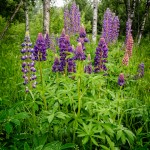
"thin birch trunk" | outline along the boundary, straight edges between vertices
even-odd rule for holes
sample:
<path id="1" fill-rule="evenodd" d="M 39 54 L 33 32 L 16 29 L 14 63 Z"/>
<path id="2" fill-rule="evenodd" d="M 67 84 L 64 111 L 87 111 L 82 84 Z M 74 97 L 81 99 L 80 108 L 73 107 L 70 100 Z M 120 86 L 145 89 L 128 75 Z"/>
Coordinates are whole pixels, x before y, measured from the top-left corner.
<path id="1" fill-rule="evenodd" d="M 47 32 L 49 35 L 50 18 L 50 0 L 43 0 L 43 30 L 44 36 Z"/>
<path id="2" fill-rule="evenodd" d="M 98 1 L 97 0 L 93 0 L 93 25 L 92 38 L 93 42 L 96 42 L 97 30 L 97 14 L 98 8 L 97 10 L 98 5 L 97 7 L 98 3 Z"/>
<path id="3" fill-rule="evenodd" d="M 131 16 L 131 9 L 130 0 L 127 1 L 127 6 L 128 16 L 128 20 L 130 20 Z"/>
<path id="4" fill-rule="evenodd" d="M 7 23 L 3 31 L 0 36 L 0 40 L 3 38 L 10 25 L 10 24 L 14 18 L 16 14 L 19 10 L 21 6 L 23 3 L 23 1 L 21 0 L 13 14 L 10 19 Z"/>
<path id="5" fill-rule="evenodd" d="M 28 4 L 27 0 L 24 2 L 25 8 L 25 31 L 28 32 L 29 32 L 29 13 L 28 15 L 29 11 L 28 8 Z"/>
<path id="6" fill-rule="evenodd" d="M 142 23 L 140 31 L 138 40 L 138 44 L 140 44 L 142 36 L 144 30 L 147 17 L 149 12 L 150 0 L 147 0 L 146 6 L 145 9 L 145 13 L 143 17 L 144 18 Z"/>
<path id="7" fill-rule="evenodd" d="M 135 12 L 135 8 L 136 6 L 137 0 L 133 0 L 132 9 L 130 15 L 131 23 L 131 27 L 132 25 L 132 24 Z"/>

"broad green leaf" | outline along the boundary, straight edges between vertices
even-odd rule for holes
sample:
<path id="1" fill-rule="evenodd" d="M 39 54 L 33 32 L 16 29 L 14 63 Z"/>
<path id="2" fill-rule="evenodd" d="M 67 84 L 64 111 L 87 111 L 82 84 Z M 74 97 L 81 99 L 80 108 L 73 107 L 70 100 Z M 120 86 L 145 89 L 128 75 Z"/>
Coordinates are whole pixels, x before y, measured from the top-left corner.
<path id="1" fill-rule="evenodd" d="M 24 144 L 24 150 L 30 150 L 30 147 L 26 141 Z"/>
<path id="2" fill-rule="evenodd" d="M 98 144 L 96 140 L 92 137 L 91 136 L 91 141 L 92 141 L 94 145 L 98 146 Z"/>
<path id="3" fill-rule="evenodd" d="M 20 125 L 20 121 L 17 119 L 11 119 L 11 122 L 17 125 Z"/>
<path id="4" fill-rule="evenodd" d="M 121 137 L 123 133 L 122 130 L 118 130 L 120 131 L 117 131 L 117 139 L 118 141 Z"/>
<path id="5" fill-rule="evenodd" d="M 82 141 L 83 145 L 87 143 L 89 140 L 89 136 L 85 136 Z"/>
<path id="6" fill-rule="evenodd" d="M 126 138 L 124 134 L 125 133 L 122 133 L 121 138 L 123 144 L 127 143 L 126 142 Z"/>
<path id="7" fill-rule="evenodd" d="M 115 147 L 114 142 L 112 142 L 110 138 L 106 135 L 106 138 L 109 145 L 112 150 L 114 150 L 114 145 Z"/>
<path id="8" fill-rule="evenodd" d="M 114 136 L 114 132 L 112 128 L 107 124 L 103 124 L 102 126 L 103 126 L 108 134 L 113 137 Z"/>
<path id="9" fill-rule="evenodd" d="M 75 144 L 71 143 L 67 143 L 61 146 L 61 150 L 73 148 L 75 147 Z"/>
<path id="10" fill-rule="evenodd" d="M 99 145 L 105 150 L 111 150 L 109 148 L 104 145 Z"/>
<path id="11" fill-rule="evenodd" d="M 128 139 L 131 145 L 134 141 L 134 139 L 135 135 L 129 130 L 124 130 L 125 134 L 126 134 Z"/>
<path id="12" fill-rule="evenodd" d="M 25 112 L 21 112 L 23 113 L 19 113 L 15 115 L 15 118 L 20 119 L 25 119 L 29 118 L 29 115 Z"/>
<path id="13" fill-rule="evenodd" d="M 48 122 L 51 123 L 52 122 L 54 118 L 54 114 L 51 114 L 51 115 L 46 118 L 48 118 Z"/>
<path id="14" fill-rule="evenodd" d="M 8 134 L 10 134 L 12 131 L 12 125 L 10 123 L 6 123 L 5 125 L 5 129 Z"/>

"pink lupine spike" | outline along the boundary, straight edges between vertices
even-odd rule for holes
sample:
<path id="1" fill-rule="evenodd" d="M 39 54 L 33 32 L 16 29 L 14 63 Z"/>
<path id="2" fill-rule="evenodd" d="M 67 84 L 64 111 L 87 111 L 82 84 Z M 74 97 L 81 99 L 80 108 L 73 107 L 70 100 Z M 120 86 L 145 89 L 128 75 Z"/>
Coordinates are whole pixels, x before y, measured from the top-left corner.
<path id="1" fill-rule="evenodd" d="M 124 65 L 128 66 L 129 64 L 129 56 L 127 50 L 123 58 L 122 63 Z"/>

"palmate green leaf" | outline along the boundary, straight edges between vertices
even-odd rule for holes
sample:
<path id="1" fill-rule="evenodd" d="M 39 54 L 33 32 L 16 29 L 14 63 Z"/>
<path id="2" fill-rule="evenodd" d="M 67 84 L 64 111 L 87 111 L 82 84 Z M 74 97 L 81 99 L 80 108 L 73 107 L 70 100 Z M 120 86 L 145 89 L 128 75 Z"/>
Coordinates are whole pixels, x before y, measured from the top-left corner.
<path id="1" fill-rule="evenodd" d="M 116 149 L 115 148 L 114 146 L 115 146 L 114 142 L 112 142 L 110 138 L 106 135 L 106 138 L 109 145 L 112 150 Z"/>
<path id="2" fill-rule="evenodd" d="M 126 138 L 124 134 L 124 132 L 121 136 L 121 140 L 124 145 L 126 142 Z"/>
<path id="3" fill-rule="evenodd" d="M 11 133 L 13 128 L 11 124 L 10 123 L 6 123 L 5 125 L 5 129 L 8 134 L 10 134 Z"/>
<path id="4" fill-rule="evenodd" d="M 114 131 L 110 126 L 109 124 L 102 124 L 102 125 L 107 133 L 111 136 L 113 137 L 114 135 Z"/>
<path id="5" fill-rule="evenodd" d="M 96 140 L 92 137 L 91 136 L 91 140 L 94 145 L 99 146 Z"/>
<path id="6" fill-rule="evenodd" d="M 83 145 L 85 145 L 89 140 L 89 136 L 85 136 L 82 141 Z"/>
<path id="7" fill-rule="evenodd" d="M 23 112 L 16 114 L 14 117 L 14 118 L 19 119 L 25 119 L 29 118 L 29 117 L 28 113 L 24 112 Z"/>
<path id="8" fill-rule="evenodd" d="M 69 117 L 69 116 L 62 112 L 57 112 L 55 115 L 56 117 L 64 120 L 68 117 Z"/>
<path id="9" fill-rule="evenodd" d="M 20 125 L 20 121 L 17 119 L 11 119 L 11 122 L 17 125 Z"/>
<path id="10" fill-rule="evenodd" d="M 134 142 L 134 138 L 135 136 L 131 131 L 126 129 L 125 131 L 124 129 L 124 133 L 128 136 L 127 137 L 130 143 L 128 144 L 132 144 Z"/>
<path id="11" fill-rule="evenodd" d="M 54 113 L 52 114 L 51 115 L 47 117 L 49 123 L 51 123 L 53 121 L 54 117 Z"/>
<path id="12" fill-rule="evenodd" d="M 26 141 L 24 144 L 24 150 L 30 150 L 30 147 Z"/>
<path id="13" fill-rule="evenodd" d="M 73 143 L 67 143 L 61 146 L 61 150 L 73 148 L 75 147 L 75 144 Z"/>
<path id="14" fill-rule="evenodd" d="M 104 145 L 99 145 L 105 150 L 110 150 L 110 148 L 109 148 Z"/>
<path id="15" fill-rule="evenodd" d="M 118 141 L 121 137 L 123 133 L 122 130 L 118 130 L 120 131 L 117 131 L 117 139 Z"/>

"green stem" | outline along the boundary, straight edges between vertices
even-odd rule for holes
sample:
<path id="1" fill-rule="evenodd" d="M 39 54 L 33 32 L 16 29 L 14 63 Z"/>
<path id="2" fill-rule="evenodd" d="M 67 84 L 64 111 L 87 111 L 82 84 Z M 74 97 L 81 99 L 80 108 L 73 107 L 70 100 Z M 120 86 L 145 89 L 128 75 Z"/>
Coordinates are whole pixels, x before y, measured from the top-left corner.
<path id="1" fill-rule="evenodd" d="M 42 72 L 42 68 L 41 61 L 39 61 L 39 65 L 40 75 L 42 87 L 42 97 L 45 109 L 46 111 L 47 109 L 47 104 L 46 99 L 44 95 L 44 86 Z"/>
<path id="2" fill-rule="evenodd" d="M 81 96 L 80 89 L 80 84 L 81 80 L 79 76 L 78 81 L 78 86 L 77 84 L 78 90 L 78 116 L 80 116 L 81 103 L 81 98 L 80 94 Z"/>

